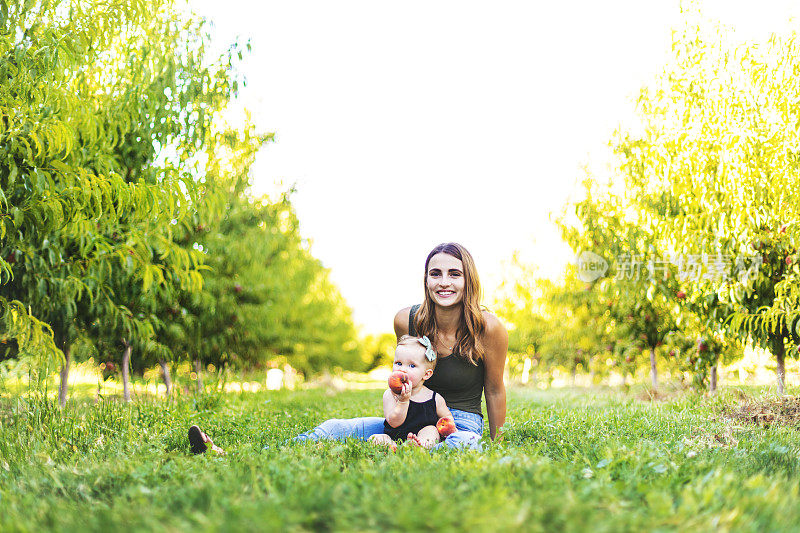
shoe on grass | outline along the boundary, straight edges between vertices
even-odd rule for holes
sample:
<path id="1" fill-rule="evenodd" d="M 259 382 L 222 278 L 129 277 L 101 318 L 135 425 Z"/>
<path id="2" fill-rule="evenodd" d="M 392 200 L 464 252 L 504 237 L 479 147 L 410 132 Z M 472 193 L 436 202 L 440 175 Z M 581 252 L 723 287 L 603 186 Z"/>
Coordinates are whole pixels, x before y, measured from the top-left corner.
<path id="1" fill-rule="evenodd" d="M 201 454 L 206 452 L 209 448 L 217 454 L 224 455 L 225 453 L 223 449 L 215 445 L 210 437 L 200 429 L 198 425 L 192 425 L 188 431 L 188 437 L 190 445 L 190 449 L 193 454 Z"/>

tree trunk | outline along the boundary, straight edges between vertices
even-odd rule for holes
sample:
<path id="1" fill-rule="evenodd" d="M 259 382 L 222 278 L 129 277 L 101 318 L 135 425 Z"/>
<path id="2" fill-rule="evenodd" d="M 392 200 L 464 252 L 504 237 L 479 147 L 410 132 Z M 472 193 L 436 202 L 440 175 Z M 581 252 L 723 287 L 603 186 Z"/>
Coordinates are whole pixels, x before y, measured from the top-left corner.
<path id="1" fill-rule="evenodd" d="M 162 372 L 162 378 L 166 388 L 166 396 L 169 397 L 171 393 L 172 389 L 172 385 L 170 372 L 168 364 L 164 360 L 159 360 L 159 364 L 161 368 Z"/>
<path id="2" fill-rule="evenodd" d="M 777 361 L 777 366 L 776 370 L 777 376 L 778 394 L 782 395 L 785 394 L 785 349 L 783 339 L 782 337 L 773 338 L 773 348 Z"/>
<path id="3" fill-rule="evenodd" d="M 123 398 L 125 402 L 131 402 L 129 371 L 130 360 L 132 349 L 131 345 L 127 341 L 123 340 L 125 347 L 122 358 L 122 368 L 123 390 Z"/>
<path id="4" fill-rule="evenodd" d="M 202 367 L 201 362 L 198 358 L 194 362 L 194 368 L 196 375 L 196 390 L 199 394 L 201 392 L 203 387 L 202 382 L 202 375 L 201 371 Z"/>
<path id="5" fill-rule="evenodd" d="M 718 368 L 716 364 L 711 367 L 710 372 L 710 379 L 709 390 L 711 393 L 715 393 L 717 388 L 717 384 L 718 376 L 717 370 Z"/>
<path id="6" fill-rule="evenodd" d="M 523 365 L 523 368 L 521 378 L 521 384 L 527 384 L 529 381 L 532 363 L 530 358 L 525 358 Z"/>
<path id="7" fill-rule="evenodd" d="M 574 388 L 576 384 L 576 371 L 577 367 L 575 366 L 573 366 L 571 370 L 571 387 Z"/>
<path id="8" fill-rule="evenodd" d="M 651 377 L 651 381 L 652 389 L 655 390 L 657 389 L 657 375 L 656 356 L 654 347 L 650 347 L 650 357 Z"/>
<path id="9" fill-rule="evenodd" d="M 67 347 L 63 350 L 65 358 L 65 362 L 60 371 L 59 401 L 59 404 L 61 408 L 65 407 L 67 398 L 68 386 L 68 380 L 71 358 L 70 348 Z"/>

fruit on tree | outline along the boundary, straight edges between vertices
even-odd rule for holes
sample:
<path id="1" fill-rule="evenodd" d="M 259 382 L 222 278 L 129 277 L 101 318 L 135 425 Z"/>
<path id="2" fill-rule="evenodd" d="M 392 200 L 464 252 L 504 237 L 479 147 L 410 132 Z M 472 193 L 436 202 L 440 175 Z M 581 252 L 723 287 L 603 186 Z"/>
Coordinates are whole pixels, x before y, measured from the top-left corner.
<path id="1" fill-rule="evenodd" d="M 677 299 L 681 301 L 685 300 L 686 296 L 686 294 L 684 291 L 680 290 L 681 291 L 678 291 L 676 295 Z"/>
<path id="2" fill-rule="evenodd" d="M 410 382 L 408 375 L 404 373 L 399 371 L 394 371 L 390 376 L 388 380 L 388 384 L 393 393 L 398 394 L 402 394 L 403 385 Z"/>
<path id="3" fill-rule="evenodd" d="M 675 351 L 674 349 L 669 351 L 669 356 L 671 357 L 675 357 Z"/>
<path id="4" fill-rule="evenodd" d="M 441 437 L 445 438 L 450 435 L 456 431 L 456 427 L 454 421 L 452 417 L 442 417 L 437 421 L 436 427 Z"/>

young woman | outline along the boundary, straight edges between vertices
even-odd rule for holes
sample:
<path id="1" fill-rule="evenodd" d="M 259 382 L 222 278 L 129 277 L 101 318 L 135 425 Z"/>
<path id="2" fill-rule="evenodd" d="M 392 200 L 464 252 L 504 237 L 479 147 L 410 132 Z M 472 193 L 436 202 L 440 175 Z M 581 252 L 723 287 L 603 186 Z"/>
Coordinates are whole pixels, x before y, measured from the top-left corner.
<path id="1" fill-rule="evenodd" d="M 483 430 L 483 417 L 481 413 L 481 397 L 485 395 L 490 435 L 493 440 L 500 438 L 506 414 L 506 393 L 503 378 L 508 342 L 507 332 L 497 318 L 487 311 L 480 309 L 481 288 L 472 256 L 464 247 L 455 243 L 445 243 L 437 246 L 430 252 L 425 262 L 424 285 L 424 299 L 422 304 L 400 310 L 395 316 L 394 327 L 398 339 L 404 335 L 428 336 L 438 354 L 436 367 L 426 386 L 443 397 L 453 416 L 457 430 L 438 446 L 481 448 L 480 441 Z M 372 435 L 383 432 L 383 418 L 377 417 L 328 420 L 312 430 L 298 436 L 295 440 L 330 438 L 342 439 L 350 437 L 366 440 Z"/>
<path id="2" fill-rule="evenodd" d="M 499 439 L 506 415 L 506 393 L 503 378 L 508 342 L 507 332 L 497 318 L 487 311 L 480 309 L 481 289 L 473 258 L 465 248 L 455 243 L 444 243 L 435 247 L 426 258 L 424 276 L 424 299 L 422 304 L 400 310 L 395 316 L 394 327 L 398 340 L 404 335 L 427 336 L 437 352 L 437 365 L 426 386 L 443 397 L 453 416 L 457 430 L 436 446 L 463 447 L 481 450 L 480 438 L 483 432 L 483 417 L 481 413 L 481 397 L 485 396 L 490 435 L 493 440 Z M 384 433 L 384 417 L 363 417 L 350 419 L 330 419 L 293 440 L 298 441 L 326 438 L 338 439 L 353 438 L 368 440 L 372 435 Z M 190 440 L 202 452 L 212 441 L 197 428 L 194 435 L 190 432 Z"/>

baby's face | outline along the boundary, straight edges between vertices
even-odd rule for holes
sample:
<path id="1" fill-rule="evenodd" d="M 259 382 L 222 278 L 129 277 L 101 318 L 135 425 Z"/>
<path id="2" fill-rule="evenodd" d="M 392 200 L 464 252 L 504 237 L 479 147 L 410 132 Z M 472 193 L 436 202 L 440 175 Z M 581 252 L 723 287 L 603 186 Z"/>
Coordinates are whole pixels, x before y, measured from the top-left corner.
<path id="1" fill-rule="evenodd" d="M 424 357 L 425 349 L 421 346 L 411 346 L 401 345 L 396 348 L 392 370 L 404 372 L 410 378 L 412 387 L 429 378 L 433 371 L 429 369 L 429 364 Z"/>

